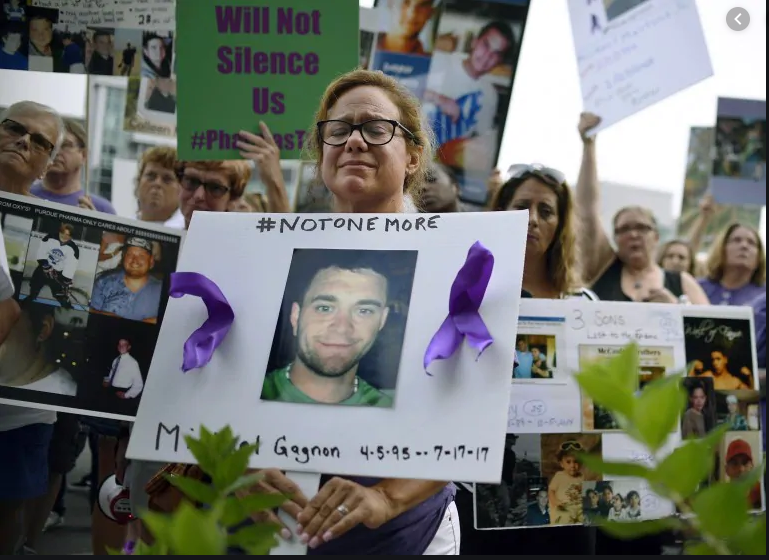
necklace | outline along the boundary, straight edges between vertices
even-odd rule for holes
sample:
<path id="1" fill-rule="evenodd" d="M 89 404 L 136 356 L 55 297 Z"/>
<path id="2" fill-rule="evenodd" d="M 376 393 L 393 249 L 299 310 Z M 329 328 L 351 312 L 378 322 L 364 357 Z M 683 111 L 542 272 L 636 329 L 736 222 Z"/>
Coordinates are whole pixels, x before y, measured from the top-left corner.
<path id="1" fill-rule="evenodd" d="M 354 383 L 352 392 L 350 396 L 357 394 L 359 387 L 359 378 L 356 376 L 354 380 Z M 290 373 L 290 368 L 289 366 L 286 370 L 285 375 L 286 379 L 290 382 L 291 382 Z"/>

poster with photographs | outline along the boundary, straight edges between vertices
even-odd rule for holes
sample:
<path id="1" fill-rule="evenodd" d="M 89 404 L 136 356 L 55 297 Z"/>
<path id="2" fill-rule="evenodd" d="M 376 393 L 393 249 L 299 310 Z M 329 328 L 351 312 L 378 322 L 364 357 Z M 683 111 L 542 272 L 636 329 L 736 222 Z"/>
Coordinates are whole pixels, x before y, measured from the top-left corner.
<path id="1" fill-rule="evenodd" d="M 461 199 L 480 205 L 486 202 L 487 193 L 486 182 L 497 161 L 530 0 L 481 1 L 467 2 L 460 0 L 379 0 L 374 9 L 375 15 L 361 15 L 361 24 L 368 35 L 361 42 L 361 61 L 366 60 L 370 69 L 379 70 L 396 78 L 422 100 L 425 116 L 431 123 L 437 137 L 439 159 L 458 173 Z M 373 43 L 373 50 L 369 55 L 368 50 Z"/>
<path id="2" fill-rule="evenodd" d="M 766 205 L 766 101 L 728 98 L 719 98 L 715 135 L 715 149 L 710 186 L 716 201 L 720 203 L 749 205 L 761 207 Z"/>
<path id="3" fill-rule="evenodd" d="M 0 197 L 0 216 L 9 268 L 23 315 L 0 348 L 0 402 L 87 415 L 132 420 L 138 408 L 167 302 L 170 274 L 175 271 L 182 237 L 178 231 L 135 223 L 75 208 L 5 194 Z"/>
<path id="4" fill-rule="evenodd" d="M 703 217 L 700 204 L 709 191 L 710 179 L 713 167 L 714 139 L 715 131 L 714 127 L 692 127 L 690 130 L 685 177 L 680 217 L 678 223 L 678 236 L 687 240 Z M 702 237 L 701 251 L 709 249 L 717 234 L 733 223 L 749 224 L 757 228 L 760 223 L 761 207 L 730 204 L 719 204 L 709 219 Z M 693 267 L 691 273 L 697 276 Z"/>
<path id="5" fill-rule="evenodd" d="M 254 468 L 272 467 L 297 472 L 497 483 L 502 465 L 515 341 L 527 223 L 526 212 L 493 213 L 357 215 L 323 214 L 195 214 L 178 268 L 203 274 L 216 283 L 237 315 L 226 338 L 207 366 L 184 375 L 178 372 L 185 340 L 207 318 L 205 309 L 195 297 L 170 300 L 128 452 L 131 458 L 155 461 L 195 461 L 181 438 L 204 425 L 213 431 L 228 425 L 246 441 L 259 441 L 261 450 L 250 459 Z M 445 332 L 452 286 L 468 259 L 486 261 L 490 252 L 495 261 L 479 314 L 495 341 L 480 354 L 464 341 L 450 358 L 424 362 L 438 330 Z M 259 277 L 259 289 L 242 279 Z M 264 262 L 270 262 L 270 274 L 264 275 Z M 291 418 L 291 422 L 276 422 L 275 418 Z"/>

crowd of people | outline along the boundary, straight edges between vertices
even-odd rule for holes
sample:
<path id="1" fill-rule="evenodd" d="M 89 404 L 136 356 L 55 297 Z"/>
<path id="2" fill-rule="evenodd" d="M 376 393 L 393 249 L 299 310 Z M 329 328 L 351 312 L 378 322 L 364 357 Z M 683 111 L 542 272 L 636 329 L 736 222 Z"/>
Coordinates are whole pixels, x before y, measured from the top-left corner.
<path id="1" fill-rule="evenodd" d="M 721 233 L 704 264 L 697 261 L 697 250 L 714 202 L 703 199 L 701 219 L 689 239 L 660 244 L 660 232 L 653 212 L 639 204 L 624 208 L 613 218 L 613 231 L 606 232 L 601 224 L 597 139 L 587 133 L 601 121 L 596 115 L 583 114 L 577 130 L 583 146 L 582 166 L 574 189 L 559 170 L 539 164 L 513 165 L 507 177 L 496 171 L 489 179 L 488 211 L 529 210 L 529 222 L 523 281 L 524 296 L 541 299 L 580 298 L 594 300 L 755 306 L 759 367 L 765 368 L 765 251 L 755 224 L 732 224 Z M 316 554 L 360 553 L 452 555 L 482 553 L 660 553 L 662 541 L 657 537 L 626 543 L 598 535 L 587 526 L 484 533 L 474 530 L 472 496 L 464 486 L 440 481 L 345 478 L 328 478 L 317 497 L 305 496 L 279 471 L 266 471 L 260 489 L 292 495 L 284 509 L 301 525 L 299 538 Z M 124 455 L 129 430 L 113 423 L 45 410 L 0 405 L 0 553 L 34 553 L 43 529 L 60 523 L 66 476 L 85 444 L 86 431 L 93 460 L 91 486 L 93 552 L 97 554 L 148 538 L 137 513 L 147 506 L 146 484 L 164 465 L 126 461 Z M 459 199 L 459 189 L 453 169 L 434 162 L 432 133 L 423 122 L 420 104 L 406 88 L 382 73 L 356 69 L 332 82 L 321 100 L 315 121 L 343 120 L 355 125 L 375 118 L 392 125 L 384 136 L 368 137 L 365 128 L 349 126 L 343 138 L 312 135 L 311 146 L 320 183 L 332 194 L 330 211 L 352 213 L 453 212 L 473 211 Z M 154 147 L 141 154 L 135 192 L 139 210 L 137 220 L 186 230 L 195 212 L 291 212 L 276 145 L 268 128 L 262 123 L 261 135 L 240 131 L 240 161 L 180 161 L 174 148 Z M 45 106 L 27 100 L 9 107 L 0 117 L 0 191 L 113 213 L 110 202 L 87 193 L 82 184 L 82 169 L 87 159 L 87 136 L 80 126 Z M 98 484 L 112 474 L 130 489 L 135 522 L 118 525 L 93 506 Z M 28 311 L 17 306 L 7 273 L 0 272 L 0 343 Z M 605 504 L 607 517 L 629 518 L 639 505 L 630 494 Z M 267 192 L 261 196 L 244 192 L 255 168 Z M 569 453 L 563 455 L 563 478 L 574 477 Z M 559 488 L 550 486 L 550 500 L 558 498 Z M 342 527 L 336 535 L 327 528 Z"/>

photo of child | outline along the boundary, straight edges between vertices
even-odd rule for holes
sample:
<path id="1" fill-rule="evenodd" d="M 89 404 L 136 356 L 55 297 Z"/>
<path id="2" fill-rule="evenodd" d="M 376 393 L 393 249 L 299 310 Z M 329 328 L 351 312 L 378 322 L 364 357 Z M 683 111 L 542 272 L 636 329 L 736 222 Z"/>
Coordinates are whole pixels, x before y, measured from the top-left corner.
<path id="1" fill-rule="evenodd" d="M 601 436 L 582 434 L 547 434 L 542 436 L 543 475 L 550 480 L 547 490 L 551 525 L 571 525 L 584 523 L 583 498 L 582 494 L 584 481 L 600 481 L 600 476 L 585 469 L 578 458 L 582 454 L 601 454 Z"/>

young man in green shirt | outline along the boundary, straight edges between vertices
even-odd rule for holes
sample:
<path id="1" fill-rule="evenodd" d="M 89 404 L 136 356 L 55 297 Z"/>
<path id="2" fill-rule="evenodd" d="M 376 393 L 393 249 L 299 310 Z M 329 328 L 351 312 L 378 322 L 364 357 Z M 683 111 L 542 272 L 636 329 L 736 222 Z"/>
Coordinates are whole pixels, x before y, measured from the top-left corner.
<path id="1" fill-rule="evenodd" d="M 390 408 L 393 403 L 390 397 L 357 376 L 359 363 L 373 346 L 388 317 L 387 296 L 387 278 L 370 268 L 338 265 L 321 269 L 313 277 L 300 302 L 294 302 L 291 308 L 290 321 L 296 342 L 296 357 L 292 363 L 266 375 L 261 399 L 282 402 L 328 404 Z"/>

